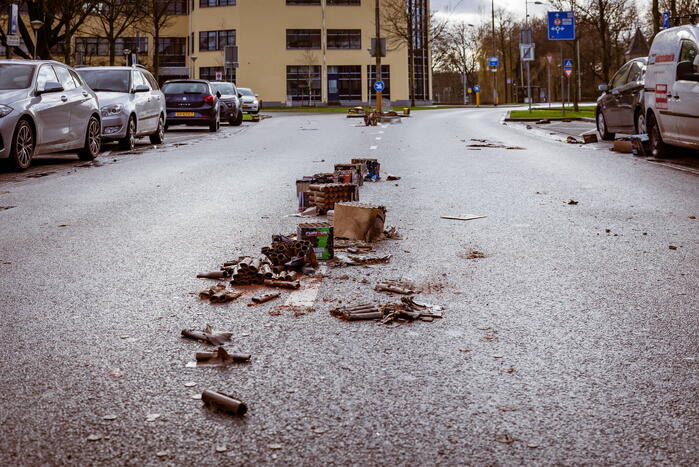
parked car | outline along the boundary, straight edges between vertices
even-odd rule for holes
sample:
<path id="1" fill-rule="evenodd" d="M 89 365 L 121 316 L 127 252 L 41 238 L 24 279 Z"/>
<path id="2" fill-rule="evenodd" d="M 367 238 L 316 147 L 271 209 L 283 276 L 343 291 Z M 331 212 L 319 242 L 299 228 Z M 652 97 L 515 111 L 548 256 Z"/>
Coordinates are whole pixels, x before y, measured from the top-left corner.
<path id="1" fill-rule="evenodd" d="M 231 125 L 236 126 L 241 125 L 243 118 L 243 114 L 237 88 L 233 83 L 216 81 L 217 82 L 210 82 L 214 90 L 220 93 L 221 109 L 221 120 L 228 120 Z"/>
<path id="2" fill-rule="evenodd" d="M 690 19 L 690 24 L 669 28 L 656 35 L 650 48 L 646 86 L 646 119 L 650 146 L 653 156 L 658 157 L 668 156 L 671 152 L 671 145 L 699 149 L 699 27 L 696 23 L 699 15 L 693 15 Z"/>
<path id="3" fill-rule="evenodd" d="M 630 134 L 645 133 L 645 121 L 643 109 L 644 91 L 644 82 L 646 71 L 647 57 L 634 59 L 629 61 L 620 68 L 608 84 L 602 84 L 597 88 L 604 93 L 597 99 L 596 118 L 598 131 L 604 140 L 613 140 L 616 132 Z"/>
<path id="4" fill-rule="evenodd" d="M 251 114 L 258 114 L 260 109 L 259 95 L 253 92 L 250 88 L 238 88 L 238 89 L 242 103 L 243 112 Z"/>
<path id="5" fill-rule="evenodd" d="M 220 126 L 220 100 L 221 94 L 214 90 L 210 82 L 206 80 L 197 80 L 184 79 L 167 81 L 162 88 L 166 100 L 167 114 L 166 130 L 169 125 L 183 124 L 188 125 L 208 125 L 211 132 L 217 132 Z"/>
<path id="6" fill-rule="evenodd" d="M 102 140 L 117 140 L 122 148 L 128 150 L 134 149 L 137 137 L 149 136 L 151 143 L 161 145 L 164 141 L 164 130 L 166 122 L 165 98 L 153 76 L 144 67 L 110 66 L 98 66 L 94 67 L 81 67 L 76 70 L 86 83 L 97 93 L 102 117 Z"/>
<path id="7" fill-rule="evenodd" d="M 92 160 L 98 155 L 100 148 L 101 122 L 97 96 L 72 68 L 59 62 L 39 60 L 0 60 L 0 158 L 8 158 L 15 168 L 22 170 L 27 169 L 35 155 L 52 152 L 77 149 L 79 158 L 83 160 Z"/>

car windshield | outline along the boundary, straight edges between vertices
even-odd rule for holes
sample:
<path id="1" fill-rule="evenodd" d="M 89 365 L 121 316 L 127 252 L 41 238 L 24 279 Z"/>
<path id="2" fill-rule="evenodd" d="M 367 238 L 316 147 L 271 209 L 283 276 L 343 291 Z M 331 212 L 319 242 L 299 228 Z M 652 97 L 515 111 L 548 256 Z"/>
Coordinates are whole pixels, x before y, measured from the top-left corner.
<path id="1" fill-rule="evenodd" d="M 203 83 L 197 82 L 174 82 L 165 84 L 162 89 L 163 93 L 168 94 L 203 94 L 208 92 L 207 85 Z"/>
<path id="2" fill-rule="evenodd" d="M 245 88 L 238 88 L 239 92 L 244 96 L 253 96 L 254 98 L 254 94 L 251 89 Z"/>
<path id="3" fill-rule="evenodd" d="M 214 87 L 214 90 L 219 92 L 223 95 L 234 95 L 236 94 L 232 84 L 230 83 L 215 83 L 211 85 Z"/>
<path id="4" fill-rule="evenodd" d="M 31 85 L 35 67 L 34 65 L 18 64 L 0 64 L 0 89 L 5 90 L 13 90 L 29 88 Z"/>
<path id="5" fill-rule="evenodd" d="M 125 93 L 130 92 L 130 70 L 78 70 L 79 75 L 83 78 L 92 89 L 97 92 L 121 92 Z"/>

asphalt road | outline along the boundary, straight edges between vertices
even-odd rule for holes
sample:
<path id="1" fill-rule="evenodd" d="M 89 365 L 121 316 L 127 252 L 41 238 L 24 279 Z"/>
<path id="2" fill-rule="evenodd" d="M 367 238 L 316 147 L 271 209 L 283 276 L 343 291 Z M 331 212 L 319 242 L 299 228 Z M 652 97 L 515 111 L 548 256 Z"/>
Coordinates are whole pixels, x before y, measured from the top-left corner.
<path id="1" fill-rule="evenodd" d="M 693 465 L 699 464 L 699 260 L 699 183 L 696 175 L 605 150 L 567 145 L 546 136 L 501 123 L 502 109 L 422 111 L 400 123 L 367 128 L 340 115 L 281 116 L 170 145 L 87 165 L 63 161 L 38 178 L 0 173 L 0 206 L 13 208 L 0 210 L 0 279 L 1 347 L 0 454 L 7 465 L 343 464 L 430 465 L 614 464 Z M 274 234 L 295 231 L 295 179 L 362 155 L 380 158 L 383 170 L 402 177 L 401 181 L 364 184 L 360 199 L 388 206 L 387 223 L 398 228 L 404 239 L 380 242 L 376 251 L 394 254 L 390 265 L 328 269 L 320 282 L 305 281 L 303 289 L 261 306 L 246 307 L 252 292 L 230 305 L 210 305 L 193 294 L 212 282 L 194 276 L 241 254 L 255 254 Z M 389 327 L 369 322 L 341 322 L 327 312 L 340 304 L 398 299 L 371 290 L 379 279 L 407 279 L 423 287 L 419 300 L 446 306 L 444 319 Z M 185 367 L 205 345 L 179 338 L 182 328 L 202 328 L 208 323 L 233 333 L 233 348 L 253 354 L 252 362 L 221 370 Z M 251 409 L 242 419 L 212 412 L 192 397 L 208 387 L 236 395 Z M 312 311 L 298 317 L 289 309 L 270 315 L 277 305 L 313 300 Z M 524 149 L 470 147 L 472 137 Z M 439 218 L 469 213 L 488 217 L 465 222 Z M 475 249 L 487 257 L 468 260 Z"/>

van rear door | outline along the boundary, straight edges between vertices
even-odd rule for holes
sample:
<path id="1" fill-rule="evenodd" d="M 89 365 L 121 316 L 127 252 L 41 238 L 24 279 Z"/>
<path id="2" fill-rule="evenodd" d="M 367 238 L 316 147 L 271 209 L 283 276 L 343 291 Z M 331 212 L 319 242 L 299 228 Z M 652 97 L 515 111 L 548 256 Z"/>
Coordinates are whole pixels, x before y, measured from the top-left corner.
<path id="1" fill-rule="evenodd" d="M 676 127 L 678 140 L 684 143 L 699 145 L 699 82 L 691 80 L 687 80 L 677 79 L 672 86 L 670 111 L 674 113 L 673 117 Z M 682 39 L 678 63 L 686 62 L 693 63 L 699 52 L 699 47 L 692 39 Z"/>

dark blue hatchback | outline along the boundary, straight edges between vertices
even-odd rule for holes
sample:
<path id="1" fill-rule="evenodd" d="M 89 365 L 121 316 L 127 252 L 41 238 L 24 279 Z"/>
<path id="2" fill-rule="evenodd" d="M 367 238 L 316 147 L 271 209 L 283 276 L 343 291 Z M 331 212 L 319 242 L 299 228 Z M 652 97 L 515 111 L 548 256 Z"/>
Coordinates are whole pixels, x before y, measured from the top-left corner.
<path id="1" fill-rule="evenodd" d="M 167 116 L 167 126 L 182 124 L 196 126 L 204 125 L 209 126 L 209 130 L 213 132 L 218 131 L 220 124 L 220 94 L 213 89 L 208 80 L 170 80 L 163 85 L 162 90 L 165 96 Z"/>

